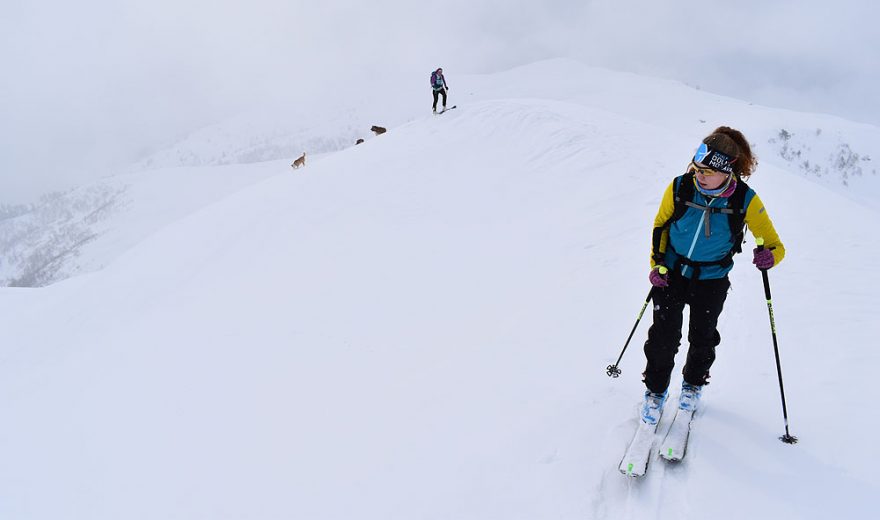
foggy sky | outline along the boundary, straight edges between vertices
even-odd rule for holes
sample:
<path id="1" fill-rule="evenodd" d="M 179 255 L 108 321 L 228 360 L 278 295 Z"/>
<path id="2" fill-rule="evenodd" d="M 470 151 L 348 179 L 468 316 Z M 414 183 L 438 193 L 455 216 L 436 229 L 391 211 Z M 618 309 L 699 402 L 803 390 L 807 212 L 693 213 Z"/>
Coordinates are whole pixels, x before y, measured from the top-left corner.
<path id="1" fill-rule="evenodd" d="M 495 72 L 544 58 L 568 56 L 592 65 L 681 80 L 706 90 L 766 105 L 828 113 L 880 125 L 878 34 L 874 23 L 880 11 L 874 1 L 821 1 L 559 0 L 531 2 L 447 0 L 443 2 L 319 0 L 120 0 L 44 1 L 2 0 L 0 27 L 0 203 L 26 202 L 47 191 L 62 189 L 108 174 L 155 148 L 260 103 L 317 106 L 383 84 L 377 79 L 405 74 L 424 75 L 442 65 L 453 86 L 455 73 Z"/>

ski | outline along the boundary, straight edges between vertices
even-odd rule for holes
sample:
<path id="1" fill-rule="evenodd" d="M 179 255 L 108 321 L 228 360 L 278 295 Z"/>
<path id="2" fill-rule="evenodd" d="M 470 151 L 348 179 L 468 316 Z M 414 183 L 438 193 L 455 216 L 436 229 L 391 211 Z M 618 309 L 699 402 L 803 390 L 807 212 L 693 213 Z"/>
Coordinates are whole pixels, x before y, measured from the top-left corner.
<path id="1" fill-rule="evenodd" d="M 453 106 L 446 108 L 438 112 L 436 112 L 436 115 L 440 115 L 446 112 L 447 111 L 457 108 L 457 105 L 453 105 Z"/>
<path id="2" fill-rule="evenodd" d="M 678 409 L 674 418 L 671 426 L 659 450 L 659 455 L 664 459 L 670 462 L 679 462 L 684 458 L 689 437 L 690 428 L 693 417 L 694 410 L 688 410 Z"/>
<path id="3" fill-rule="evenodd" d="M 639 425 L 633 438 L 619 466 L 620 472 L 629 477 L 641 477 L 646 474 L 649 461 L 653 452 L 652 448 L 657 425 L 648 424 L 643 421 L 639 420 Z"/>

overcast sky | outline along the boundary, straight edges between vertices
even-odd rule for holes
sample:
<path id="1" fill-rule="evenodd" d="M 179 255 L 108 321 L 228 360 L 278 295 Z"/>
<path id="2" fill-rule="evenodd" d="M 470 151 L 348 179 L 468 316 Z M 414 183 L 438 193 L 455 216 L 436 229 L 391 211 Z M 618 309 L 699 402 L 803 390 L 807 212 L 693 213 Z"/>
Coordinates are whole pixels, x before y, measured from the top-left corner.
<path id="1" fill-rule="evenodd" d="M 456 73 L 492 72 L 544 58 L 568 55 L 589 64 L 685 81 L 707 90 L 767 105 L 828 113 L 880 125 L 878 8 L 876 1 L 752 0 L 703 1 L 679 0 L 547 0 L 518 4 L 509 0 L 420 2 L 412 0 L 91 0 L 0 0 L 0 66 L 0 202 L 25 202 L 49 190 L 62 189 L 108 173 L 156 147 L 266 100 L 318 107 L 338 87 L 371 89 L 380 77 L 404 73 L 424 74 L 441 65 L 452 79 Z"/>

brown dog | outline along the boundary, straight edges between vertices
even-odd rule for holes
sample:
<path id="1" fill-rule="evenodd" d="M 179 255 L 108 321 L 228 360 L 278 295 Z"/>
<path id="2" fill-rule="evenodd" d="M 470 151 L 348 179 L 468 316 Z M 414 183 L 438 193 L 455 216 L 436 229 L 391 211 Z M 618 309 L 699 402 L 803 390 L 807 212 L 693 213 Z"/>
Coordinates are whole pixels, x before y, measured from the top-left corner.
<path id="1" fill-rule="evenodd" d="M 305 164 L 306 153 L 304 151 L 302 155 L 294 161 L 291 165 L 294 169 L 304 166 Z"/>
<path id="2" fill-rule="evenodd" d="M 357 145 L 360 144 L 364 142 L 364 139 L 360 138 L 358 139 L 357 140 L 355 144 Z"/>
<path id="3" fill-rule="evenodd" d="M 371 131 L 373 131 L 376 135 L 380 135 L 386 132 L 386 128 L 375 125 L 371 127 Z"/>

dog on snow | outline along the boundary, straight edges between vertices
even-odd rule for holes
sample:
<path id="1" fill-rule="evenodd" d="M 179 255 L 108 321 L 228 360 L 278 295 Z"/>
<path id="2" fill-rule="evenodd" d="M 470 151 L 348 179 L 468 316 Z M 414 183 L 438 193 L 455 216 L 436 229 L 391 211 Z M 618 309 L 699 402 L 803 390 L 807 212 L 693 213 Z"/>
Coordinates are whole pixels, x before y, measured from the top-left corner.
<path id="1" fill-rule="evenodd" d="M 291 165 L 294 169 L 301 167 L 305 165 L 306 154 L 307 153 L 303 152 L 302 156 L 301 156 L 295 160 L 294 161 Z"/>

